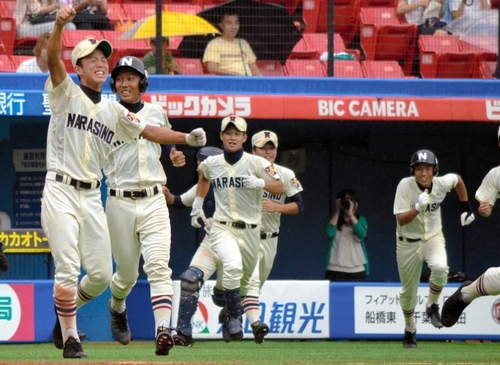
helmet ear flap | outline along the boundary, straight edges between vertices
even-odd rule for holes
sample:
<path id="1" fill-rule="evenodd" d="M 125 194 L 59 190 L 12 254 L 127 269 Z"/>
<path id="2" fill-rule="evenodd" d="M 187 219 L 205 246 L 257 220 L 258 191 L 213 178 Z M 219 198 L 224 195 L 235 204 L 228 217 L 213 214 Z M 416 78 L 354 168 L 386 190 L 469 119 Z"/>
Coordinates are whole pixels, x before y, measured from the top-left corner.
<path id="1" fill-rule="evenodd" d="M 148 77 L 148 73 L 145 69 L 144 71 L 144 75 L 141 79 L 139 87 L 140 91 L 140 93 L 145 93 L 149 85 Z"/>
<path id="2" fill-rule="evenodd" d="M 114 76 L 111 76 L 110 81 L 110 87 L 112 92 L 115 93 L 116 93 L 115 81 L 113 77 Z"/>
<path id="3" fill-rule="evenodd" d="M 410 176 L 414 176 L 414 168 L 412 166 L 409 168 L 409 172 Z"/>

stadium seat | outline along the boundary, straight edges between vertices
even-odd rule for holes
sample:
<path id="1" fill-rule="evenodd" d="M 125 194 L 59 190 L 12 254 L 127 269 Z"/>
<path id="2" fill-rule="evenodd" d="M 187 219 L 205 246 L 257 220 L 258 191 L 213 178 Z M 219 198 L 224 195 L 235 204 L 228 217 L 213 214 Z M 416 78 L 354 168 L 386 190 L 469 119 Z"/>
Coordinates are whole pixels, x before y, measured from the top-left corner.
<path id="1" fill-rule="evenodd" d="M 405 75 L 411 75 L 413 64 L 416 45 L 415 44 L 417 29 L 416 25 L 412 24 L 408 24 L 397 15 L 395 8 L 370 7 L 360 9 L 360 44 L 367 60 L 394 60 L 402 63 L 402 67 Z"/>
<path id="2" fill-rule="evenodd" d="M 7 4 L 12 2 L 0 1 L 0 30 L 2 34 L 2 41 L 5 48 L 5 54 L 13 54 L 16 36 L 16 30 L 15 21 L 13 17 L 13 10 Z M 15 1 L 14 6 L 15 8 Z"/>
<path id="3" fill-rule="evenodd" d="M 495 47 L 496 45 L 492 47 L 492 44 L 489 43 L 488 37 L 477 37 L 477 39 L 472 39 L 468 36 L 467 41 L 463 40 L 458 41 L 461 52 L 466 53 L 472 53 L 475 55 L 474 62 L 474 71 L 473 78 L 482 78 L 482 74 L 480 68 L 481 63 L 486 62 L 496 62 L 498 58 Z M 494 42 L 497 42 L 495 38 Z M 487 48 L 483 48 L 483 46 Z"/>
<path id="4" fill-rule="evenodd" d="M 179 57 L 175 59 L 183 75 L 202 75 L 205 73 L 204 72 L 201 60 L 196 58 L 185 58 Z"/>
<path id="5" fill-rule="evenodd" d="M 28 59 L 30 59 L 34 57 L 35 56 L 25 55 L 11 55 L 10 58 L 13 66 L 16 71 L 17 69 L 21 63 Z"/>
<path id="6" fill-rule="evenodd" d="M 278 5 L 280 5 L 286 8 L 290 15 L 294 14 L 296 10 L 300 0 L 257 0 L 257 1 Z"/>
<path id="7" fill-rule="evenodd" d="M 176 57 L 180 57 L 182 56 L 180 50 L 179 52 L 178 48 L 183 39 L 183 37 L 181 36 L 178 36 L 174 37 L 170 37 L 169 40 L 169 49 L 173 56 Z"/>
<path id="8" fill-rule="evenodd" d="M 286 76 L 283 67 L 279 61 L 273 60 L 257 60 L 256 63 L 263 75 L 264 76 Z"/>
<path id="9" fill-rule="evenodd" d="M 327 52 L 328 46 L 328 37 L 327 33 L 302 33 L 302 39 L 297 43 L 305 43 L 305 47 L 309 52 L 314 51 L 318 53 L 320 57 L 325 52 Z M 333 43 L 334 48 L 333 50 L 334 54 L 345 52 L 353 55 L 356 60 L 360 60 L 360 51 L 356 49 L 350 49 L 346 48 L 344 41 L 338 32 L 334 34 Z"/>
<path id="10" fill-rule="evenodd" d="M 369 78 L 404 78 L 405 76 L 400 66 L 397 61 L 361 61 L 361 67 L 363 71 L 364 77 Z"/>
<path id="11" fill-rule="evenodd" d="M 102 37 L 110 41 L 113 46 L 113 53 L 109 60 L 110 69 L 112 68 L 121 57 L 128 56 L 134 56 L 139 58 L 142 60 L 145 54 L 151 50 L 150 39 L 126 40 L 119 40 L 119 39 L 123 32 L 113 31 L 102 31 Z"/>
<path id="12" fill-rule="evenodd" d="M 398 2 L 397 0 L 360 0 L 360 6 L 361 8 L 370 7 L 396 7 Z"/>
<path id="13" fill-rule="evenodd" d="M 360 0 L 334 0 L 334 32 L 340 34 L 344 40 L 345 44 L 349 45 L 354 38 L 358 27 L 358 18 L 360 6 Z M 328 30 L 328 25 L 327 21 L 328 17 L 327 6 L 327 0 L 303 0 L 303 18 L 305 25 L 304 33 L 326 33 Z"/>
<path id="14" fill-rule="evenodd" d="M 285 72 L 287 76 L 304 77 L 325 77 L 326 75 L 325 71 L 323 66 L 319 60 L 299 59 L 288 59 L 285 63 Z"/>
<path id="15" fill-rule="evenodd" d="M 15 72 L 16 70 L 9 56 L 4 54 L 2 55 L 0 55 L 0 72 Z"/>
<path id="16" fill-rule="evenodd" d="M 439 36 L 421 35 L 418 42 L 420 55 L 420 73 L 423 78 L 469 78 L 473 77 L 475 55 L 472 53 L 461 52 L 458 41 L 453 35 L 445 36 Z"/>
<path id="17" fill-rule="evenodd" d="M 156 14 L 156 4 L 152 3 L 139 3 L 135 2 L 133 3 L 122 3 L 122 7 L 125 13 L 127 18 L 134 21 L 138 21 L 145 18 L 152 16 Z"/>
<path id="18" fill-rule="evenodd" d="M 496 70 L 497 66 L 497 62 L 481 62 L 479 65 L 479 78 L 486 79 L 491 79 L 495 77 L 493 75 Z"/>
<path id="19" fill-rule="evenodd" d="M 361 66 L 359 61 L 351 60 L 338 60 L 334 62 L 334 66 L 333 73 L 334 77 L 351 78 L 363 78 L 364 76 Z M 325 74 L 326 72 L 326 62 L 322 62 L 325 68 Z"/>
<path id="20" fill-rule="evenodd" d="M 120 3 L 114 2 L 109 2 L 108 5 L 107 17 L 108 17 L 112 26 L 115 27 L 120 24 L 123 24 L 127 19 L 127 17 Z"/>
<path id="21" fill-rule="evenodd" d="M 188 13 L 189 14 L 195 15 L 202 11 L 204 9 L 201 5 L 189 3 L 169 3 L 171 4 L 164 5 L 165 9 L 172 12 Z"/>
<path id="22" fill-rule="evenodd" d="M 75 72 L 72 63 L 72 52 L 75 46 L 81 41 L 88 38 L 92 38 L 98 40 L 100 40 L 104 38 L 101 31 L 95 30 L 64 30 L 62 38 L 62 59 L 65 65 L 68 72 Z"/>

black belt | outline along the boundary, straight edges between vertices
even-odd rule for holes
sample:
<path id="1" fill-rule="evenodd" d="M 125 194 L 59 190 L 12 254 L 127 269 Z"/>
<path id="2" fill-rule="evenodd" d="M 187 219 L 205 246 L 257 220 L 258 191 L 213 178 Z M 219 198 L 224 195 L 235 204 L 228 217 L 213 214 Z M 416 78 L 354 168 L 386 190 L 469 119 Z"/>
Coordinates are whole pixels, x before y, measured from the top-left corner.
<path id="1" fill-rule="evenodd" d="M 100 186 L 100 181 L 96 181 L 93 183 L 84 182 L 67 177 L 66 180 L 63 175 L 57 174 L 55 176 L 55 180 L 59 182 L 67 184 L 72 186 L 76 189 L 80 190 L 81 189 L 88 189 L 99 188 Z"/>
<path id="2" fill-rule="evenodd" d="M 152 194 L 148 192 L 149 191 L 146 189 L 136 189 L 128 191 L 124 190 L 121 195 L 120 195 L 116 189 L 111 189 L 109 190 L 110 194 L 110 196 L 122 196 L 128 198 L 137 199 L 141 199 L 148 196 L 153 196 L 159 193 L 159 189 L 158 186 L 154 186 L 152 190 L 149 190 L 150 191 L 152 191 Z"/>
<path id="3" fill-rule="evenodd" d="M 240 229 L 253 229 L 257 227 L 257 225 L 255 224 L 248 224 L 244 222 L 240 221 L 236 222 L 229 222 L 221 221 L 218 223 L 225 225 L 235 228 Z"/>
<path id="4" fill-rule="evenodd" d="M 260 238 L 263 239 L 274 238 L 278 236 L 279 234 L 279 232 L 265 233 L 261 232 L 263 233 L 260 233 Z"/>
<path id="5" fill-rule="evenodd" d="M 406 241 L 410 243 L 412 243 L 417 242 L 422 240 L 419 238 L 415 239 L 411 238 L 407 238 L 400 236 L 399 237 L 399 241 Z"/>

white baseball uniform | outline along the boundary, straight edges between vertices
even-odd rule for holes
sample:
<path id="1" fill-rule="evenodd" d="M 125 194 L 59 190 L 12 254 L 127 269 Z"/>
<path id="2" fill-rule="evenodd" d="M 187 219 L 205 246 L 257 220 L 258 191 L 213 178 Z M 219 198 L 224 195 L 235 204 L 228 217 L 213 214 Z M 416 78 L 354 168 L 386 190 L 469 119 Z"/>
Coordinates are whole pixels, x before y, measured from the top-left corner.
<path id="1" fill-rule="evenodd" d="M 224 289 L 231 290 L 241 287 L 241 296 L 245 296 L 249 286 L 250 278 L 257 263 L 260 237 L 260 225 L 262 214 L 262 201 L 264 190 L 245 188 L 244 181 L 245 176 L 253 175 L 266 181 L 274 181 L 280 178 L 272 163 L 261 157 L 244 152 L 241 159 L 233 165 L 226 162 L 223 155 L 211 156 L 201 163 L 199 167 L 206 179 L 210 180 L 214 193 L 216 204 L 214 223 L 210 232 L 210 247 L 220 258 L 223 270 L 222 283 Z"/>
<path id="2" fill-rule="evenodd" d="M 447 255 L 445 245 L 445 239 L 442 232 L 441 215 L 440 205 L 448 192 L 458 184 L 458 178 L 456 174 L 448 174 L 441 177 L 433 177 L 432 184 L 432 189 L 429 193 L 429 201 L 423 210 L 409 223 L 403 226 L 397 225 L 397 257 L 398 269 L 402 287 L 400 295 L 400 302 L 403 310 L 411 310 L 415 308 L 423 261 L 426 261 L 431 271 L 430 281 L 438 287 L 446 285 L 448 274 Z M 393 211 L 395 215 L 406 212 L 413 208 L 419 196 L 423 192 L 418 186 L 414 176 L 402 179 L 397 188 Z"/>
<path id="3" fill-rule="evenodd" d="M 112 274 L 112 266 L 110 240 L 99 188 L 102 177 L 101 170 L 114 142 L 118 140 L 130 142 L 141 133 L 146 125 L 129 115 L 123 107 L 105 98 L 94 104 L 68 75 L 55 89 L 49 77 L 45 87 L 48 93 L 52 115 L 49 123 L 47 139 L 47 172 L 42 201 L 42 225 L 48 239 L 55 265 L 55 275 L 54 296 L 57 304 L 63 302 L 70 310 L 80 306 L 102 293 L 108 285 Z M 80 272 L 80 263 L 86 272 L 80 283 L 77 299 L 77 285 Z"/>
<path id="4" fill-rule="evenodd" d="M 260 290 L 267 279 L 272 269 L 277 250 L 279 229 L 280 225 L 281 213 L 277 212 L 263 212 L 262 217 L 260 231 L 259 260 L 252 276 L 249 290 L 247 296 L 259 296 Z M 275 164 L 273 165 L 284 184 L 286 190 L 284 194 L 274 194 L 264 191 L 264 198 L 268 198 L 277 204 L 284 204 L 286 198 L 295 195 L 303 190 L 302 186 L 291 169 Z"/>
<path id="5" fill-rule="evenodd" d="M 169 267 L 171 236 L 169 213 L 162 191 L 167 179 L 160 161 L 161 145 L 138 137 L 131 145 L 116 141 L 103 170 L 107 178 L 108 194 L 106 205 L 106 212 L 111 239 L 111 245 L 116 267 L 116 271 L 111 280 L 110 287 L 113 296 L 120 299 L 126 298 L 136 283 L 141 253 L 144 259 L 144 269 L 149 281 L 153 310 L 163 301 L 162 306 L 171 311 L 171 305 L 164 296 L 173 295 L 171 272 Z M 172 128 L 165 113 L 160 105 L 144 103 L 142 109 L 135 115 L 141 120 L 151 125 L 168 128 Z M 159 321 L 155 312 L 156 328 Z"/>

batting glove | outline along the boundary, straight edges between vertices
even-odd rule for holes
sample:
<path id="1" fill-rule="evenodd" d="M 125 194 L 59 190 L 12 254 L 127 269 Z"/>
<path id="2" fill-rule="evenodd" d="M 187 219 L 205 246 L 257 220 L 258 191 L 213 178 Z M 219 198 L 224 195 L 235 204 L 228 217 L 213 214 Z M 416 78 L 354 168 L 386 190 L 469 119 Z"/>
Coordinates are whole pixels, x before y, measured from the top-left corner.
<path id="1" fill-rule="evenodd" d="M 428 190 L 426 188 L 425 191 L 419 195 L 419 196 L 416 203 L 415 204 L 415 208 L 417 211 L 421 212 L 426 208 L 424 207 L 428 204 L 429 200 Z"/>
<path id="2" fill-rule="evenodd" d="M 195 228 L 200 228 L 202 227 L 199 221 L 200 217 L 204 222 L 206 219 L 202 208 L 203 206 L 203 198 L 197 196 L 194 200 L 192 207 L 191 218 L 191 225 Z"/>
<path id="3" fill-rule="evenodd" d="M 462 227 L 468 225 L 474 221 L 475 217 L 473 213 L 469 202 L 467 201 L 463 201 L 465 202 L 461 202 L 461 209 L 462 213 L 460 217 Z"/>
<path id="4" fill-rule="evenodd" d="M 186 143 L 190 146 L 197 147 L 201 147 L 205 145 L 207 140 L 205 131 L 201 128 L 197 128 L 192 131 L 188 134 L 186 136 Z"/>
<path id="5" fill-rule="evenodd" d="M 214 222 L 214 219 L 212 218 L 206 218 L 208 219 L 204 220 L 204 228 L 205 232 L 209 235 Z"/>
<path id="6" fill-rule="evenodd" d="M 249 175 L 244 177 L 244 186 L 245 188 L 254 189 L 263 189 L 265 186 L 265 180 L 264 180 L 253 175 Z"/>

